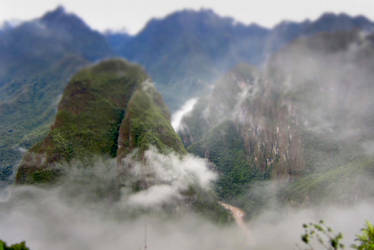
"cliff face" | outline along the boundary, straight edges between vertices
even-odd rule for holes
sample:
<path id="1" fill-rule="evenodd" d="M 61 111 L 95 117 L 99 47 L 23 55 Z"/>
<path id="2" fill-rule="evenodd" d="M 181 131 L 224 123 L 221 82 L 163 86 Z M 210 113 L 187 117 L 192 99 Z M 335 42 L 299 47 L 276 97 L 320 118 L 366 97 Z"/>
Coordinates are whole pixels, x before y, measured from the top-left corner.
<path id="1" fill-rule="evenodd" d="M 122 60 L 107 60 L 99 64 L 82 70 L 73 77 L 66 88 L 58 109 L 56 120 L 46 138 L 41 142 L 32 147 L 30 151 L 25 156 L 18 170 L 17 183 L 50 182 L 60 173 L 54 167 L 57 163 L 68 162 L 75 160 L 88 160 L 95 155 L 118 156 L 123 157 L 135 148 L 140 148 L 143 152 L 152 144 L 161 151 L 174 150 L 178 152 L 184 152 L 184 148 L 180 140 L 170 125 L 170 116 L 162 98 L 148 80 L 148 76 L 141 67 Z"/>
<path id="2" fill-rule="evenodd" d="M 166 153 L 173 152 L 184 153 L 186 152 L 182 143 L 179 137 L 171 126 L 169 112 L 163 101 L 161 96 L 154 87 L 151 82 L 144 82 L 142 86 L 134 92 L 128 104 L 126 114 L 119 130 L 118 147 L 117 153 L 119 158 L 122 158 L 136 148 L 143 152 L 151 145 L 157 148 L 159 152 Z"/>
<path id="3" fill-rule="evenodd" d="M 189 151 L 205 156 L 215 164 L 222 175 L 216 186 L 222 198 L 233 198 L 247 190 L 250 183 L 255 180 L 274 179 L 285 179 L 288 183 L 296 181 L 298 177 L 321 173 L 346 165 L 358 157 L 365 157 L 368 151 L 366 145 L 370 145 L 374 135 L 372 129 L 374 113 L 370 108 L 374 103 L 371 97 L 374 92 L 372 80 L 374 76 L 371 69 L 374 64 L 374 49 L 373 38 L 362 33 L 354 32 L 321 33 L 315 36 L 298 40 L 272 57 L 262 71 L 241 64 L 216 84 L 210 96 L 200 99 L 191 113 L 183 120 L 180 134 Z M 303 195 L 308 193 L 303 189 Z"/>
<path id="4" fill-rule="evenodd" d="M 302 140 L 297 129 L 297 123 L 292 103 L 288 102 L 274 87 L 275 83 L 263 75 L 259 70 L 247 65 L 239 65 L 216 84 L 214 89 L 209 97 L 200 100 L 193 112 L 184 119 L 180 133 L 189 151 L 205 157 L 214 163 L 221 174 L 217 187 L 220 194 L 223 198 L 230 199 L 244 192 L 250 182 L 256 179 L 265 180 L 273 177 L 290 179 L 300 174 L 304 167 L 303 163 Z"/>

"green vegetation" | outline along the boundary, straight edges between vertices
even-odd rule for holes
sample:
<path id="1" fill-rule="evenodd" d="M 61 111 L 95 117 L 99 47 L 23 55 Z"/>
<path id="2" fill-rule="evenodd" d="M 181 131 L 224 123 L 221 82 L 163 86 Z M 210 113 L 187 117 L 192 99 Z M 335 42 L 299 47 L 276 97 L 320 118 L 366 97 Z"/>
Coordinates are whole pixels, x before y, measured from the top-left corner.
<path id="1" fill-rule="evenodd" d="M 54 182 L 61 175 L 61 171 L 55 167 L 56 163 L 67 162 L 78 160 L 90 163 L 94 155 L 117 157 L 121 158 L 136 148 L 143 152 L 151 146 L 155 146 L 161 153 L 168 153 L 174 151 L 180 153 L 185 153 L 184 147 L 180 139 L 171 126 L 169 112 L 160 95 L 151 83 L 147 81 L 148 77 L 141 67 L 119 59 L 112 59 L 100 63 L 94 66 L 83 69 L 73 77 L 66 88 L 59 104 L 56 119 L 50 131 L 43 141 L 33 146 L 28 154 L 26 154 L 17 174 L 17 183 L 43 183 Z"/>
<path id="2" fill-rule="evenodd" d="M 251 180 L 256 177 L 256 170 L 250 166 L 246 153 L 243 140 L 234 124 L 230 121 L 226 121 L 211 131 L 209 135 L 197 143 L 191 145 L 188 149 L 189 151 L 202 157 L 206 157 L 215 164 L 220 175 L 216 185 L 216 189 L 219 197 L 225 200 L 229 200 L 247 191 L 247 187 Z"/>
<path id="3" fill-rule="evenodd" d="M 317 244 L 319 249 L 323 248 L 328 250 L 332 249 L 334 250 L 343 249 L 346 247 L 342 242 L 343 238 L 343 234 L 341 233 L 334 234 L 333 228 L 325 225 L 324 221 L 321 220 L 319 223 L 315 223 L 303 224 L 304 232 L 301 237 L 301 241 L 308 246 L 308 249 L 315 249 Z M 352 244 L 351 247 L 352 249 L 365 250 L 374 250 L 374 226 L 368 221 L 365 228 L 361 229 L 362 234 L 356 235 L 355 241 L 359 242 L 359 244 Z"/>
<path id="4" fill-rule="evenodd" d="M 30 249 L 26 246 L 25 242 L 23 242 L 11 245 L 12 246 L 8 246 L 4 241 L 0 240 L 0 250 L 28 250 Z"/>
<path id="5" fill-rule="evenodd" d="M 220 204 L 217 202 L 218 198 L 215 193 L 211 192 L 204 192 L 196 190 L 192 200 L 192 207 L 195 212 L 203 216 L 213 222 L 219 225 L 226 225 L 234 222 L 234 219 L 231 213 Z"/>
<path id="6" fill-rule="evenodd" d="M 60 161 L 65 161 L 69 162 L 73 159 L 79 159 L 84 160 L 95 154 L 116 156 L 118 132 L 127 104 L 133 93 L 148 77 L 140 67 L 122 60 L 109 60 L 92 67 L 86 68 L 82 70 L 72 78 L 65 90 L 59 105 L 55 123 L 46 137 L 42 142 L 38 143 L 32 147 L 29 154 L 25 156 L 24 162 L 21 166 L 17 176 L 17 182 L 24 182 L 26 177 L 22 173 L 29 170 L 25 170 L 26 165 L 33 165 L 31 154 L 37 158 L 34 168 L 38 170 L 37 175 L 33 175 L 32 182 L 39 181 L 53 180 L 50 170 L 46 174 L 42 174 L 40 169 Z M 41 157 L 46 159 L 41 160 Z"/>
<path id="7" fill-rule="evenodd" d="M 68 79 L 78 68 L 87 63 L 84 59 L 72 56 L 67 56 L 61 60 L 52 64 L 42 70 L 26 76 L 14 79 L 13 84 L 5 86 L 13 93 L 13 97 L 0 103 L 0 134 L 1 138 L 0 145 L 0 167 L 14 166 L 20 158 L 21 154 L 18 150 L 19 146 L 27 149 L 41 140 L 46 136 L 56 114 L 58 96 L 62 93 Z"/>
<path id="8" fill-rule="evenodd" d="M 22 157 L 18 147 L 28 149 L 47 135 L 50 126 L 54 121 L 60 97 L 70 78 L 74 74 L 81 68 L 92 62 L 102 59 L 111 55 L 111 50 L 102 35 L 88 27 L 81 19 L 73 14 L 66 13 L 62 7 L 47 13 L 43 17 L 23 23 L 16 27 L 2 32 L 0 39 L 0 63 L 1 67 L 0 76 L 0 174 L 5 169 L 12 169 Z M 2 176 L 5 180 L 10 176 Z"/>
<path id="9" fill-rule="evenodd" d="M 74 76 L 64 92 L 63 98 L 60 103 L 55 123 L 46 141 L 47 145 L 43 143 L 33 148 L 31 152 L 40 153 L 47 153 L 47 162 L 51 162 L 55 159 L 62 159 L 68 161 L 74 158 L 85 158 L 95 154 L 109 154 L 115 157 L 117 144 L 118 130 L 121 124 L 127 103 L 133 92 L 147 77 L 144 71 L 139 67 L 120 60 L 112 61 L 105 61 L 94 67 L 85 69 Z"/>
<path id="10" fill-rule="evenodd" d="M 362 231 L 361 235 L 357 235 L 356 241 L 360 243 L 357 244 L 353 244 L 352 247 L 359 250 L 373 250 L 374 248 L 374 226 L 370 222 L 366 222 L 366 227 L 360 230 Z"/>
<path id="11" fill-rule="evenodd" d="M 194 109 L 184 120 L 184 128 L 180 133 L 188 151 L 211 160 L 220 174 L 216 187 L 219 197 L 238 206 L 250 213 L 265 204 L 265 199 L 251 192 L 261 186 L 260 181 L 275 179 L 283 183 L 272 198 L 299 206 L 305 204 L 322 204 L 326 202 L 347 203 L 374 196 L 374 192 L 369 181 L 373 176 L 374 163 L 372 150 L 374 113 L 369 107 L 373 106 L 373 89 L 371 79 L 373 74 L 370 68 L 373 64 L 374 44 L 371 38 L 366 38 L 367 44 L 363 46 L 356 30 L 336 33 L 324 33 L 308 38 L 300 39 L 273 56 L 263 71 L 257 71 L 248 66 L 242 65 L 238 66 L 215 84 L 212 92 L 199 100 Z M 357 52 L 348 52 L 348 44 L 357 44 Z M 261 196 L 267 197 L 265 189 Z"/>
<path id="12" fill-rule="evenodd" d="M 180 132 L 188 151 L 211 160 L 219 174 L 219 178 L 216 183 L 216 190 L 220 198 L 243 209 L 249 214 L 253 214 L 267 200 L 250 193 L 262 181 L 270 180 L 272 176 L 289 175 L 290 161 L 297 161 L 299 156 L 288 159 L 285 156 L 291 147 L 295 147 L 296 143 L 290 142 L 287 135 L 293 127 L 289 125 L 289 115 L 281 105 L 276 91 L 269 91 L 265 94 L 265 82 L 261 77 L 261 73 L 255 68 L 249 65 L 241 64 L 216 83 L 211 95 L 199 100 L 191 114 L 184 118 L 185 129 Z"/>
<path id="13" fill-rule="evenodd" d="M 332 228 L 325 225 L 323 220 L 322 222 L 322 219 L 319 223 L 315 223 L 303 224 L 304 232 L 304 233 L 301 237 L 302 241 L 307 245 L 309 246 L 309 249 L 314 249 L 312 244 L 314 239 L 316 239 L 320 245 L 324 248 L 328 250 L 333 249 L 335 250 L 344 248 L 344 244 L 342 243 L 343 235 L 339 233 L 335 235 Z"/>
<path id="14" fill-rule="evenodd" d="M 179 137 L 175 132 L 171 125 L 169 112 L 160 95 L 150 83 L 147 82 L 143 84 L 142 88 L 137 89 L 129 102 L 126 115 L 120 130 L 119 145 L 119 154 L 121 158 L 137 147 L 141 153 L 148 149 L 150 145 L 154 146 L 162 153 L 168 153 L 173 152 L 184 153 L 186 152 L 182 143 Z"/>
<path id="15" fill-rule="evenodd" d="M 304 202 L 308 203 L 317 204 L 327 202 L 344 202 L 349 203 L 359 198 L 360 194 L 364 198 L 368 195 L 373 195 L 374 191 L 369 187 L 364 184 L 368 184 L 370 178 L 372 178 L 374 169 L 374 159 L 366 157 L 358 157 L 357 159 L 347 164 L 333 168 L 327 171 L 323 171 L 307 175 L 289 184 L 286 188 L 281 190 L 280 195 L 282 199 L 300 203 Z M 341 192 L 342 188 L 345 192 Z"/>

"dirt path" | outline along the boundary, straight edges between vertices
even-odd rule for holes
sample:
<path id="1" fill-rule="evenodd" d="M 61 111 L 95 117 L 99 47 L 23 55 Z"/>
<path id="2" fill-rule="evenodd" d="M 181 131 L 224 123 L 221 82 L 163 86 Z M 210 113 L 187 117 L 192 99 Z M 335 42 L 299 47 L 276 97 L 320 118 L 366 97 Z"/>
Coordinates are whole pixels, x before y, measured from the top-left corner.
<path id="1" fill-rule="evenodd" d="M 219 202 L 223 207 L 231 212 L 234 218 L 237 225 L 242 229 L 250 243 L 254 244 L 254 240 L 252 237 L 248 227 L 247 226 L 244 221 L 245 212 L 239 208 L 236 207 L 229 204 L 223 203 L 224 202 Z"/>

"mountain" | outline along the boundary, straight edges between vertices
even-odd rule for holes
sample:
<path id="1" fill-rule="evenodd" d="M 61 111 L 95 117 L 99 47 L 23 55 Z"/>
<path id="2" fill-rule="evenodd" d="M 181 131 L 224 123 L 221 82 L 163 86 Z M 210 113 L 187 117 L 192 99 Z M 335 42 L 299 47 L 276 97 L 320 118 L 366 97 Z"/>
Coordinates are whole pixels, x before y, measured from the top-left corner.
<path id="1" fill-rule="evenodd" d="M 169 107 L 174 110 L 181 106 L 189 97 L 199 94 L 214 79 L 223 71 L 240 61 L 260 62 L 264 46 L 263 42 L 269 31 L 257 25 L 246 25 L 236 22 L 231 18 L 224 18 L 217 15 L 211 10 L 191 11 L 190 9 L 173 13 L 162 19 L 153 19 L 149 21 L 142 31 L 130 39 L 125 41 L 118 51 L 119 55 L 143 65 L 150 74 L 156 83 L 157 88 L 161 91 Z"/>
<path id="2" fill-rule="evenodd" d="M 148 76 L 142 68 L 122 60 L 108 60 L 92 67 L 83 69 L 72 78 L 65 90 L 59 105 L 55 123 L 44 140 L 32 147 L 26 155 L 18 170 L 17 177 L 17 183 L 30 183 L 43 181 L 44 176 L 50 178 L 56 163 L 78 159 L 82 160 L 95 155 L 104 155 L 123 158 L 135 148 L 140 148 L 142 153 L 152 145 L 162 152 L 175 151 L 181 153 L 185 152 L 182 143 L 170 125 L 170 115 L 161 97 L 148 80 Z"/>
<path id="3" fill-rule="evenodd" d="M 177 190 L 181 194 L 175 196 L 175 202 L 165 203 L 163 208 L 167 211 L 173 211 L 177 213 L 191 210 L 205 215 L 216 222 L 227 221 L 231 218 L 226 210 L 218 204 L 218 200 L 214 193 L 203 189 L 196 183 L 194 177 L 190 181 L 190 185 L 175 187 L 170 183 L 176 176 L 168 176 L 172 170 L 167 166 L 163 166 L 168 162 L 161 162 L 161 167 L 165 172 L 160 177 L 158 171 L 163 171 L 152 165 L 166 157 L 174 158 L 172 168 L 182 168 L 175 161 L 182 161 L 186 151 L 180 139 L 171 125 L 169 112 L 162 98 L 153 85 L 145 71 L 139 66 L 120 59 L 113 59 L 103 61 L 96 65 L 83 69 L 73 76 L 66 88 L 59 104 L 56 119 L 45 139 L 32 147 L 25 155 L 18 169 L 16 180 L 16 184 L 29 184 L 38 185 L 45 184 L 55 186 L 65 179 L 76 178 L 74 173 L 79 165 L 88 170 L 81 180 L 70 182 L 69 186 L 78 186 L 84 181 L 93 181 L 90 176 L 94 173 L 98 157 L 116 159 L 115 172 L 113 177 L 107 166 L 100 166 L 102 178 L 113 178 L 108 185 L 103 184 L 96 186 L 95 191 L 100 198 L 108 199 L 110 196 L 115 202 L 121 199 L 121 192 L 127 191 L 125 198 L 131 195 L 144 195 L 141 191 L 154 193 L 161 184 L 162 192 L 154 194 L 162 197 L 166 186 L 170 184 L 170 190 Z M 187 174 L 188 170 L 177 170 L 185 172 L 186 178 L 192 178 Z M 188 180 L 182 179 L 179 181 L 188 183 Z M 106 164 L 112 164 L 109 160 Z"/>
<path id="4" fill-rule="evenodd" d="M 316 20 L 314 21 L 307 20 L 299 23 L 290 21 L 284 21 L 277 25 L 273 28 L 271 34 L 268 39 L 267 44 L 267 49 L 269 54 L 273 51 L 276 51 L 298 38 L 305 36 L 310 36 L 322 32 L 327 32 L 350 31 L 356 29 L 368 32 L 374 32 L 374 23 L 370 21 L 370 20 L 363 16 L 355 16 L 353 17 L 343 13 L 339 14 L 330 13 L 326 13 L 322 15 Z"/>
<path id="5" fill-rule="evenodd" d="M 162 19 L 152 19 L 139 34 L 132 36 L 125 33 L 108 32 L 103 35 L 91 29 L 78 16 L 66 12 L 63 8 L 59 7 L 40 18 L 2 30 L 0 38 L 0 132 L 2 139 L 0 143 L 1 167 L 0 179 L 5 180 L 12 174 L 12 168 L 21 157 L 21 153 L 46 135 L 49 126 L 53 121 L 59 99 L 68 80 L 78 69 L 91 63 L 116 54 L 141 64 L 149 73 L 170 109 L 175 112 L 188 98 L 208 94 L 208 88 L 228 70 L 241 62 L 258 65 L 268 62 L 268 58 L 284 46 L 301 37 L 307 37 L 322 31 L 335 31 L 353 29 L 368 31 L 372 30 L 373 25 L 371 21 L 363 17 L 351 17 L 346 15 L 325 14 L 315 21 L 307 21 L 299 23 L 284 22 L 270 30 L 256 25 L 246 25 L 236 22 L 230 18 L 220 17 L 210 10 L 202 10 L 198 11 L 186 10 L 173 13 Z"/>
<path id="6" fill-rule="evenodd" d="M 111 51 L 104 37 L 99 33 L 90 28 L 76 15 L 67 13 L 61 6 L 57 9 L 47 13 L 40 18 L 22 24 L 6 32 L 1 36 L 0 51 L 1 59 L 0 86 L 4 87 L 8 82 L 22 77 L 27 74 L 32 74 L 41 67 L 48 67 L 51 61 L 61 60 L 66 55 L 78 55 L 90 61 L 94 61 L 110 55 Z M 6 92 L 2 93 L 1 99 L 4 100 Z M 27 67 L 20 67 L 17 65 L 27 65 Z"/>
<path id="7" fill-rule="evenodd" d="M 189 10 L 182 10 L 171 14 L 161 19 L 153 19 L 148 22 L 144 29 L 134 36 L 129 38 L 127 34 L 118 33 L 116 38 L 112 35 L 107 37 L 117 54 L 143 65 L 155 81 L 157 87 L 165 98 L 167 104 L 173 111 L 181 107 L 184 102 L 192 97 L 201 95 L 211 83 L 217 80 L 230 69 L 240 63 L 247 63 L 261 66 L 274 53 L 291 42 L 301 37 L 308 36 L 321 32 L 328 32 L 345 31 L 357 29 L 369 32 L 374 30 L 374 23 L 362 16 L 352 17 L 345 14 L 339 14 L 325 13 L 315 21 L 293 22 L 285 21 L 271 29 L 264 28 L 255 24 L 245 25 L 237 22 L 233 19 L 219 16 L 210 10 L 193 11 Z M 119 38 L 123 35 L 123 41 Z"/>
<path id="8" fill-rule="evenodd" d="M 291 179 L 301 174 L 304 168 L 302 150 L 302 143 L 296 129 L 295 118 L 291 104 L 281 98 L 277 90 L 261 71 L 252 66 L 242 64 L 236 67 L 215 84 L 215 87 L 209 95 L 200 99 L 191 113 L 184 118 L 180 132 L 182 138 L 189 151 L 212 161 L 221 175 L 217 183 L 217 191 L 221 198 L 228 202 L 247 192 L 249 184 L 256 180 L 268 180 L 276 178 L 287 178 Z"/>
<path id="9" fill-rule="evenodd" d="M 5 30 L 0 36 L 0 131 L 1 137 L 0 148 L 1 162 L 0 179 L 5 181 L 12 172 L 12 168 L 21 157 L 20 147 L 27 148 L 44 136 L 49 124 L 53 121 L 56 111 L 57 104 L 69 78 L 80 68 L 92 62 L 113 55 L 103 35 L 91 29 L 76 15 L 67 13 L 61 6 L 55 10 L 47 13 L 42 17 L 19 25 L 10 29 Z"/>
<path id="10" fill-rule="evenodd" d="M 126 46 L 127 42 L 129 42 L 132 38 L 132 36 L 127 33 L 125 32 L 127 31 L 113 31 L 109 30 L 102 35 L 104 35 L 107 42 L 112 50 L 116 55 L 120 55 L 122 47 Z"/>
<path id="11" fill-rule="evenodd" d="M 20 20 L 10 20 L 8 21 L 4 21 L 4 22 L 0 24 L 0 35 L 4 33 L 4 32 L 12 29 L 16 27 L 22 23 Z"/>
<path id="12" fill-rule="evenodd" d="M 210 94 L 199 100 L 194 109 L 182 122 L 180 133 L 188 151 L 207 158 L 214 163 L 221 174 L 216 186 L 220 197 L 227 201 L 232 201 L 253 212 L 255 202 L 249 201 L 248 192 L 255 181 L 272 179 L 285 181 L 291 185 L 281 196 L 285 200 L 317 202 L 327 182 L 335 180 L 341 189 L 345 180 L 356 179 L 355 174 L 362 175 L 361 169 L 365 169 L 366 176 L 372 176 L 367 171 L 372 172 L 373 166 L 371 145 L 374 135 L 372 130 L 374 114 L 370 108 L 373 104 L 372 98 L 374 91 L 372 82 L 373 74 L 371 69 L 374 64 L 374 44 L 373 35 L 366 35 L 359 31 L 341 31 L 339 32 L 319 33 L 315 35 L 298 39 L 274 55 L 264 69 L 260 70 L 247 65 L 241 65 L 237 67 L 216 83 Z M 310 193 L 315 194 L 313 201 Z"/>

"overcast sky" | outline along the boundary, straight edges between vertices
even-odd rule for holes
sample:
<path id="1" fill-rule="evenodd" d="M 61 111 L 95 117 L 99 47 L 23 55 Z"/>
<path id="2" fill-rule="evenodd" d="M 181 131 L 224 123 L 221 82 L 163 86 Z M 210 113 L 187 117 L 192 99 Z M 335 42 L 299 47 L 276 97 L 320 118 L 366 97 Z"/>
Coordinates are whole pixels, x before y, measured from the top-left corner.
<path id="1" fill-rule="evenodd" d="M 63 5 L 69 12 L 74 12 L 80 16 L 92 27 L 99 30 L 112 29 L 120 29 L 125 28 L 131 33 L 135 33 L 139 31 L 151 17 L 162 17 L 173 11 L 188 8 L 199 9 L 203 7 L 212 9 L 216 12 L 221 15 L 234 17 L 237 20 L 247 24 L 254 22 L 265 26 L 270 27 L 284 19 L 299 21 L 309 18 L 314 19 L 326 11 L 338 13 L 345 12 L 352 15 L 363 14 L 374 20 L 374 0 L 0 0 L 0 23 L 6 20 L 16 19 L 27 20 L 40 16 L 45 12 L 54 8 L 59 5 Z"/>

